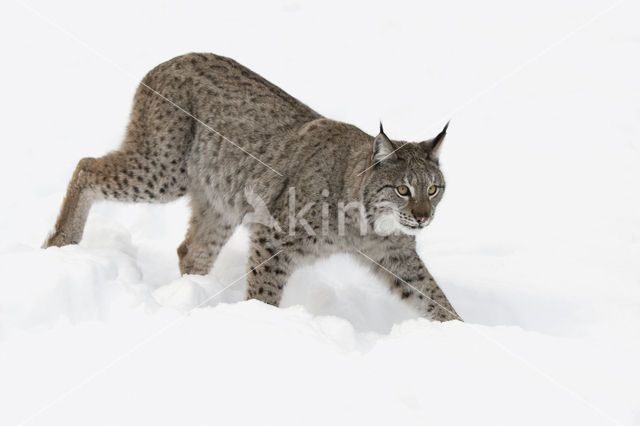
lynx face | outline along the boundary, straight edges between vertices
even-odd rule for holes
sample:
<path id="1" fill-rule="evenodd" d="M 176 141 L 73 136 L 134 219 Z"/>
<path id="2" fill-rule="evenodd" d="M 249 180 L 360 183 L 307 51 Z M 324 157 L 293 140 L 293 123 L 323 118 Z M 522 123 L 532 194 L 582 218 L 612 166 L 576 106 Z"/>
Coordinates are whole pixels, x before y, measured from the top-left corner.
<path id="1" fill-rule="evenodd" d="M 375 165 L 369 175 L 365 188 L 365 206 L 368 219 L 377 234 L 386 235 L 399 231 L 406 234 L 415 235 L 432 221 L 436 207 L 442 198 L 446 185 L 438 164 L 438 152 L 446 133 L 446 128 L 434 139 L 419 143 L 393 142 L 388 139 L 382 130 L 374 141 L 373 157 Z"/>

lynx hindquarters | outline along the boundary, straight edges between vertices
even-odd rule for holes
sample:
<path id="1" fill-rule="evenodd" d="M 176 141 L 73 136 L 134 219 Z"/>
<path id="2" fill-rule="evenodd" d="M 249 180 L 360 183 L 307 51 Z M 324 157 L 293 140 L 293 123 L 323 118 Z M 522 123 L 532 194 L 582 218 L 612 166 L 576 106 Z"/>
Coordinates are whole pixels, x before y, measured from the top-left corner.
<path id="1" fill-rule="evenodd" d="M 79 162 L 68 186 L 66 195 L 54 229 L 45 242 L 44 247 L 61 246 L 78 243 L 81 239 L 88 214 L 92 204 L 100 200 L 111 200 L 133 202 L 166 202 L 174 200 L 186 194 L 189 186 L 186 162 L 187 153 L 193 138 L 193 119 L 159 97 L 142 84 L 135 95 L 133 108 L 125 139 L 119 150 L 98 158 L 84 158 Z M 154 75 L 150 73 L 142 82 L 151 80 Z"/>

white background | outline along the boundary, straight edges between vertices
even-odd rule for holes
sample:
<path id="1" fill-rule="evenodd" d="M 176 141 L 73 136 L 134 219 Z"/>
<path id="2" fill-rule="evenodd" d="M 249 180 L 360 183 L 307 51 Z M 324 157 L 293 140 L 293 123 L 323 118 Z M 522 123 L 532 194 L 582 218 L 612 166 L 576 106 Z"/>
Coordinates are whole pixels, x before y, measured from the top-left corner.
<path id="1" fill-rule="evenodd" d="M 0 424 L 74 425 L 281 424 L 640 424 L 640 267 L 640 170 L 640 49 L 639 4 L 633 0 L 437 2 L 171 2 L 118 0 L 103 2 L 63 1 L 7 1 L 0 6 L 1 98 L 0 161 Z M 119 146 L 136 86 L 145 73 L 160 62 L 190 51 L 217 53 L 234 58 L 330 118 L 352 123 L 373 135 L 381 118 L 391 139 L 417 141 L 432 137 L 452 118 L 442 160 L 448 187 L 433 224 L 418 237 L 419 253 L 466 322 L 441 324 L 418 319 L 354 258 L 339 255 L 295 273 L 279 310 L 256 302 L 243 302 L 247 234 L 239 229 L 207 277 L 179 277 L 175 251 L 187 229 L 187 200 L 161 206 L 103 203 L 93 207 L 81 245 L 41 250 L 40 246 L 54 222 L 70 175 L 80 157 L 101 155 Z"/>

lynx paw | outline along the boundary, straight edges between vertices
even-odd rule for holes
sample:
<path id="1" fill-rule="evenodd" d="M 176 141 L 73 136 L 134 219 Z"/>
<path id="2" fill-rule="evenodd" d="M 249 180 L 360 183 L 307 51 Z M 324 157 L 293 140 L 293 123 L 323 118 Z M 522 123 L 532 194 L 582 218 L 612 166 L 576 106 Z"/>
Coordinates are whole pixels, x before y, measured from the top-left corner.
<path id="1" fill-rule="evenodd" d="M 46 248 L 54 246 L 57 247 L 61 247 L 67 245 L 76 244 L 80 241 L 74 241 L 73 239 L 69 238 L 63 233 L 59 232 L 52 231 L 47 237 L 41 248 Z"/>

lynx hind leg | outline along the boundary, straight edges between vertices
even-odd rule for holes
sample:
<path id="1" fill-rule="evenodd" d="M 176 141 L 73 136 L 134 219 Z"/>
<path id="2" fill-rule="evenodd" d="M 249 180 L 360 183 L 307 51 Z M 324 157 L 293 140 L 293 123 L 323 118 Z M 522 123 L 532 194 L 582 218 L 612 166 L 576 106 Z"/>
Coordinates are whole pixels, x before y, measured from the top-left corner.
<path id="1" fill-rule="evenodd" d="M 256 299 L 268 304 L 279 306 L 284 287 L 291 273 L 291 259 L 287 252 L 281 250 L 278 237 L 271 229 L 261 225 L 256 225 L 252 230 L 251 242 L 250 246 L 247 281 L 247 299 Z"/>
<path id="2" fill-rule="evenodd" d="M 174 103 L 185 104 L 187 94 L 176 86 L 176 82 L 162 82 L 162 69 L 152 71 L 146 76 L 136 93 L 125 140 L 119 150 L 100 158 L 85 158 L 80 161 L 69 184 L 66 196 L 54 229 L 45 242 L 44 247 L 66 245 L 80 242 L 84 227 L 92 203 L 98 200 L 111 200 L 139 202 L 165 202 L 173 200 L 186 193 L 188 184 L 186 165 L 186 154 L 193 138 L 193 119 L 147 88 L 161 85 L 171 96 Z"/>
<path id="3" fill-rule="evenodd" d="M 78 164 L 69 184 L 65 198 L 54 229 L 45 242 L 44 247 L 61 246 L 78 243 L 82 237 L 84 228 L 91 206 L 95 201 L 104 200 L 112 200 L 132 202 L 166 202 L 177 198 L 186 192 L 186 175 L 182 176 L 177 172 L 173 176 L 164 178 L 170 182 L 161 183 L 155 173 L 145 164 L 145 160 L 136 153 L 118 151 L 99 158 L 84 158 Z M 172 178 L 175 184 L 170 184 Z"/>
<path id="4" fill-rule="evenodd" d="M 179 259 L 179 266 L 181 274 L 205 275 L 209 272 L 220 251 L 235 229 L 235 225 L 224 220 L 222 215 L 216 211 L 206 203 L 199 203 L 192 199 L 192 213 L 188 230 L 184 241 L 179 247 L 177 251 Z"/>

